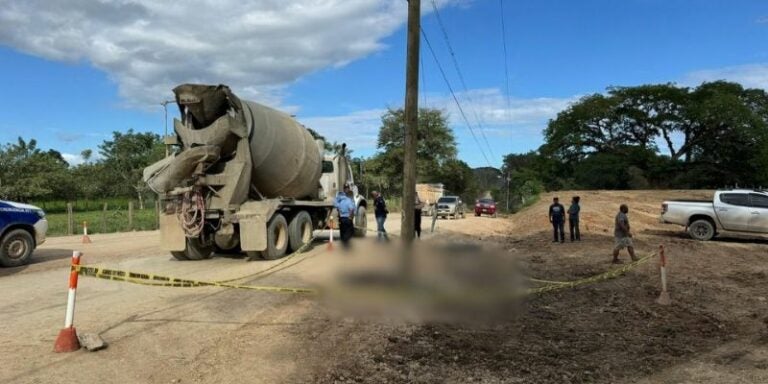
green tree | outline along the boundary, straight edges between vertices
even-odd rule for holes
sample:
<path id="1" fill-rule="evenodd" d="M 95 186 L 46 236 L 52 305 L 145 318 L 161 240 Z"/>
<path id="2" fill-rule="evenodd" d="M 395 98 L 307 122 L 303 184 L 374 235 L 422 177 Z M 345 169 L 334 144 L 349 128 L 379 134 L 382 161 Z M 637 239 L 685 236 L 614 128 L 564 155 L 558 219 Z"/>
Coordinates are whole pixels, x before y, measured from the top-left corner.
<path id="1" fill-rule="evenodd" d="M 417 181 L 422 182 L 428 182 L 437 181 L 441 175 L 441 168 L 447 161 L 455 158 L 457 153 L 456 142 L 452 129 L 448 126 L 447 117 L 443 111 L 436 109 L 421 108 L 418 115 L 419 129 L 417 137 Z M 403 109 L 389 109 L 382 117 L 382 123 L 378 137 L 378 149 L 382 151 L 380 153 L 381 170 L 384 176 L 388 177 L 394 185 L 402 185 L 402 176 L 404 152 L 403 148 L 405 135 L 404 114 Z"/>
<path id="2" fill-rule="evenodd" d="M 112 189 L 112 195 L 126 195 L 135 194 L 139 201 L 140 207 L 143 208 L 144 194 L 149 190 L 142 178 L 142 172 L 145 167 L 163 158 L 165 149 L 159 135 L 147 132 L 138 134 L 131 129 L 125 133 L 113 132 L 112 140 L 105 140 L 99 147 L 99 152 L 103 160 L 104 170 L 110 172 L 110 177 L 114 183 Z"/>
<path id="3" fill-rule="evenodd" d="M 27 201 L 35 199 L 51 198 L 57 194 L 67 190 L 68 180 L 67 174 L 68 170 L 68 165 L 59 152 L 53 150 L 45 151 L 38 148 L 36 140 L 32 139 L 27 141 L 19 137 L 16 143 L 8 144 L 0 148 L 0 197 L 20 201 Z"/>

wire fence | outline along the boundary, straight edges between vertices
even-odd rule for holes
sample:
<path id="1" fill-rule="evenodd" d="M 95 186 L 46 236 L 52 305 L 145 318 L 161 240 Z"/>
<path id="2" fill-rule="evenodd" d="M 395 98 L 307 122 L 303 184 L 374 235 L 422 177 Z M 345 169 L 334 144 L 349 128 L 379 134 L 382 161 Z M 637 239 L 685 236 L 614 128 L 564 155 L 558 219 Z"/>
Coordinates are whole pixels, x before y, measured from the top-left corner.
<path id="1" fill-rule="evenodd" d="M 57 236 L 82 234 L 85 225 L 87 225 L 88 233 L 109 233 L 139 230 L 154 230 L 159 228 L 159 212 L 160 208 L 159 201 L 146 201 L 142 204 L 132 201 L 117 200 L 111 202 L 67 202 L 63 204 L 63 212 L 56 206 L 51 207 L 50 211 L 45 208 L 45 204 L 39 204 L 47 213 L 46 217 L 49 225 L 48 236 Z"/>

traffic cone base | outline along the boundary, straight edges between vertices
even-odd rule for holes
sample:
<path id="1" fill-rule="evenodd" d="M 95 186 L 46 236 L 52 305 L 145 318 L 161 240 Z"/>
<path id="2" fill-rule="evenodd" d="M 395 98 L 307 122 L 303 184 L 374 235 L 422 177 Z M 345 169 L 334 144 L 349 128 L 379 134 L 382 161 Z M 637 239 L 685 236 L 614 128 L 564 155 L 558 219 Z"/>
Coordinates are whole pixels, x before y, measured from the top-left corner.
<path id="1" fill-rule="evenodd" d="M 662 291 L 659 297 L 656 302 L 661 305 L 670 305 L 671 303 L 671 299 L 669 294 L 668 291 Z"/>
<path id="2" fill-rule="evenodd" d="M 89 236 L 88 235 L 84 235 L 82 238 L 82 242 L 83 244 L 87 244 L 92 243 L 92 242 Z"/>
<path id="3" fill-rule="evenodd" d="M 72 352 L 80 349 L 81 347 L 74 327 L 69 327 L 61 329 L 61 330 L 55 342 L 54 351 L 58 353 L 65 352 Z"/>

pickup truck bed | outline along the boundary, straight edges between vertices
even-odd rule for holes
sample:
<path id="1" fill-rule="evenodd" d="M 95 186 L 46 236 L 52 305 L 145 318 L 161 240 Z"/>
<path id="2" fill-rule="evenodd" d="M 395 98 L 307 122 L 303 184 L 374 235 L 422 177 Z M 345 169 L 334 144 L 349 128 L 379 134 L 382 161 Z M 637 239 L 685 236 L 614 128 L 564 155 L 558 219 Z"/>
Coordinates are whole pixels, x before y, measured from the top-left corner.
<path id="1" fill-rule="evenodd" d="M 768 233 L 768 193 L 762 191 L 742 190 L 716 191 L 712 201 L 694 200 L 675 200 L 665 201 L 662 206 L 661 222 L 685 226 L 692 238 L 700 240 L 708 240 L 724 231 L 750 233 Z"/>

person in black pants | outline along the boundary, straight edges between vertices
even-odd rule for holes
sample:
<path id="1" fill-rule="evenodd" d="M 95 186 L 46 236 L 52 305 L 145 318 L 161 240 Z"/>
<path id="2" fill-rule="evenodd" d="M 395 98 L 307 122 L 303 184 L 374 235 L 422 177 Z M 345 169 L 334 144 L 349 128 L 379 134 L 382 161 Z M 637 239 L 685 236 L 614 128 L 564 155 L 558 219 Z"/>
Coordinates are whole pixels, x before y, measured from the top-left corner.
<path id="1" fill-rule="evenodd" d="M 569 220 L 569 226 L 570 238 L 571 242 L 576 241 L 580 241 L 579 219 L 580 209 L 580 197 L 575 195 L 572 199 L 572 203 L 568 210 Z"/>
<path id="2" fill-rule="evenodd" d="M 424 204 L 420 199 L 417 192 L 415 198 L 414 226 L 417 238 L 420 238 L 421 232 L 421 221 L 422 211 Z"/>
<path id="3" fill-rule="evenodd" d="M 558 238 L 561 243 L 564 243 L 565 236 L 564 231 L 565 209 L 563 205 L 559 203 L 559 198 L 555 197 L 553 200 L 553 204 L 549 206 L 549 222 L 553 225 L 554 243 L 558 242 Z"/>
<path id="4" fill-rule="evenodd" d="M 348 197 L 348 193 L 350 192 L 349 187 L 345 185 L 344 188 L 344 192 L 338 192 L 335 201 L 335 208 L 337 209 L 339 217 L 339 226 L 341 242 L 344 248 L 349 248 L 354 229 L 352 219 L 355 213 L 355 206 L 354 201 Z"/>

